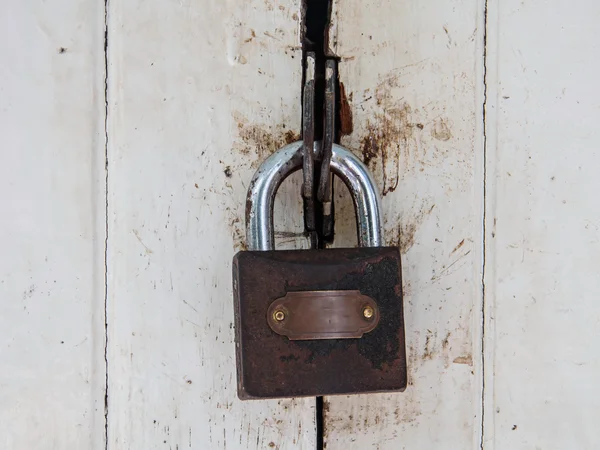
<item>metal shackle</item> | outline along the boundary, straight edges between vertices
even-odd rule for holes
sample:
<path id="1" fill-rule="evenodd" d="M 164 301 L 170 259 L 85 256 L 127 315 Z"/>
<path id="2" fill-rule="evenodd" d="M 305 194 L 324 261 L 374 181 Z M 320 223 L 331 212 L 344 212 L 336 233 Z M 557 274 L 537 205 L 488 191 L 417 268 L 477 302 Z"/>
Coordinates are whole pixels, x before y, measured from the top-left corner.
<path id="1" fill-rule="evenodd" d="M 278 150 L 265 160 L 256 172 L 249 186 L 246 207 L 246 238 L 248 250 L 257 250 L 261 251 L 274 250 L 273 205 L 278 188 L 288 176 L 302 167 L 302 141 L 297 141 Z M 350 151 L 339 145 L 333 144 L 330 170 L 343 181 L 349 190 L 353 199 L 357 224 L 358 242 L 360 247 L 382 247 L 382 241 L 379 193 L 372 177 L 364 163 Z M 314 150 L 317 160 L 321 149 L 321 142 L 315 142 Z"/>

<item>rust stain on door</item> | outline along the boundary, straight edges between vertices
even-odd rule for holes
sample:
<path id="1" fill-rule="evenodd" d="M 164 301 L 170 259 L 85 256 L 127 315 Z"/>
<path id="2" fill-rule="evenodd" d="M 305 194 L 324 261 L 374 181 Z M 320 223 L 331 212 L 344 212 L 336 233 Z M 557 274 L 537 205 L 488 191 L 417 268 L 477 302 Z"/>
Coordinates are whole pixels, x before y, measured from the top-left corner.
<path id="1" fill-rule="evenodd" d="M 261 125 L 249 123 L 250 122 L 238 113 L 233 116 L 237 124 L 238 135 L 239 137 L 234 143 L 234 150 L 247 157 L 253 168 L 256 167 L 270 155 L 282 147 L 293 142 L 300 140 L 300 134 L 294 130 L 287 124 Z"/>

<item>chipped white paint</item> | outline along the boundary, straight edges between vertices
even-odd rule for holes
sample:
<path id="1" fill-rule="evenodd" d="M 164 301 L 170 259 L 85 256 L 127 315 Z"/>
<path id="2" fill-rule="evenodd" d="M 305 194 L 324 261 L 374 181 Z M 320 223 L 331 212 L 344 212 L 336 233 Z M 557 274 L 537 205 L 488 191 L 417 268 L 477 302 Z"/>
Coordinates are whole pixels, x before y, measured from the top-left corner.
<path id="1" fill-rule="evenodd" d="M 231 263 L 234 252 L 242 248 L 246 189 L 258 163 L 287 140 L 296 140 L 300 124 L 301 55 L 297 27 L 300 6 L 294 1 L 279 2 L 235 0 L 208 2 L 134 1 L 109 3 L 109 236 L 108 247 L 109 448 L 170 449 L 310 449 L 315 448 L 314 399 L 240 402 L 236 394 Z M 278 202 L 277 212 L 295 220 L 277 220 L 289 232 L 288 222 L 301 224 L 299 193 L 291 182 L 285 185 L 293 189 Z"/>
<path id="2" fill-rule="evenodd" d="M 363 153 L 382 190 L 385 233 L 388 244 L 399 244 L 403 251 L 406 332 L 409 357 L 409 385 L 405 393 L 327 398 L 326 437 L 327 449 L 478 448 L 480 437 L 481 387 L 480 374 L 482 222 L 482 116 L 482 31 L 483 3 L 478 1 L 340 1 L 334 6 L 335 34 L 329 37 L 334 51 L 341 57 L 340 74 L 353 116 L 353 132 L 341 141 L 351 149 Z M 355 243 L 352 220 L 343 221 L 353 213 L 350 203 L 342 201 L 338 217 L 338 245 Z"/>
<path id="3" fill-rule="evenodd" d="M 307 57 L 306 62 L 306 75 L 305 82 L 307 83 L 311 81 L 314 81 L 315 71 L 315 61 L 314 57 Z"/>
<path id="4" fill-rule="evenodd" d="M 10 0 L 0 19 L 0 130 L 4 160 L 0 168 L 1 205 L 0 312 L 0 449 L 105 449 L 104 394 L 104 240 L 108 222 L 108 449 L 314 449 L 314 399 L 241 402 L 236 398 L 230 265 L 233 252 L 243 247 L 245 192 L 254 169 L 272 151 L 299 136 L 300 109 L 299 1 L 116 1 L 109 4 L 108 219 L 105 215 L 104 2 L 58 0 L 51 2 Z M 410 384 L 405 393 L 326 398 L 326 449 L 479 449 L 483 404 L 485 449 L 536 449 L 597 448 L 600 442 L 595 420 L 600 403 L 596 388 L 600 354 L 593 346 L 600 321 L 598 270 L 600 213 L 596 204 L 600 102 L 596 31 L 600 6 L 590 1 L 571 4 L 511 0 L 490 3 L 487 36 L 486 217 L 483 237 L 483 0 L 335 1 L 329 45 L 338 56 L 355 129 L 342 142 L 367 160 L 382 190 L 387 242 L 402 246 Z M 283 184 L 276 203 L 276 239 L 281 248 L 304 246 L 298 173 Z M 337 246 L 355 244 L 352 205 L 342 185 L 336 183 Z M 485 238 L 485 333 L 481 349 L 481 274 Z M 486 388 L 482 399 L 482 351 Z"/>
<path id="5" fill-rule="evenodd" d="M 103 7 L 101 2 L 61 0 L 51 2 L 10 0 L 3 3 L 0 24 L 0 125 L 2 163 L 0 167 L 0 246 L 2 251 L 0 269 L 0 448 L 8 450 L 104 449 L 104 242 L 105 238 L 104 201 L 104 104 Z"/>
<path id="6" fill-rule="evenodd" d="M 591 1 L 561 2 L 504 0 L 490 3 L 488 26 L 488 51 L 487 166 L 485 387 L 486 403 L 484 438 L 486 449 L 591 449 L 600 447 L 600 432 L 598 428 L 600 355 L 597 344 L 600 321 L 600 245 L 599 241 L 600 209 L 598 205 L 600 122 L 600 68 L 594 58 L 600 51 L 597 27 L 600 17 L 600 3 Z"/>

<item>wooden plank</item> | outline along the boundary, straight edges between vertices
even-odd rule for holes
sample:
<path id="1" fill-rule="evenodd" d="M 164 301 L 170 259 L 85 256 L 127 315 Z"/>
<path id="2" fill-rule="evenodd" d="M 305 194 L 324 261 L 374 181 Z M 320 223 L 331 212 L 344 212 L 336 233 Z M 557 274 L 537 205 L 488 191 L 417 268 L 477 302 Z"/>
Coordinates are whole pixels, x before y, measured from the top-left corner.
<path id="1" fill-rule="evenodd" d="M 485 440 L 485 449 L 535 449 L 596 448 L 600 447 L 600 433 L 597 426 L 597 412 L 600 407 L 597 376 L 600 371 L 600 352 L 594 344 L 598 337 L 600 283 L 597 272 L 600 265 L 599 239 L 600 211 L 596 194 L 600 185 L 598 176 L 600 132 L 597 125 L 600 118 L 599 64 L 593 58 L 600 50 L 597 32 L 600 10 L 598 2 L 582 1 L 574 3 L 508 0 L 490 3 L 488 40 L 487 171 L 488 186 L 486 231 Z"/>
<path id="2" fill-rule="evenodd" d="M 12 0 L 4 3 L 0 21 L 0 131 L 2 138 L 2 163 L 0 167 L 0 186 L 3 196 L 0 206 L 0 300 L 0 362 L 0 448 L 13 450 L 40 449 L 104 449 L 104 272 L 105 210 L 103 49 L 104 21 L 103 6 L 100 2 L 59 0 L 53 2 Z"/>
<path id="3" fill-rule="evenodd" d="M 300 127 L 301 56 L 298 31 L 299 3 L 291 0 L 282 2 L 230 0 L 225 2 L 138 1 L 110 2 L 109 19 L 109 323 L 109 448 L 178 449 L 315 448 L 314 399 L 240 402 L 236 394 L 231 263 L 234 252 L 243 248 L 245 199 L 248 183 L 261 160 L 288 141 L 297 140 Z M 283 193 L 276 210 L 290 219 L 279 222 L 284 230 L 301 225 L 299 192 L 288 182 L 288 193 Z"/>
<path id="4" fill-rule="evenodd" d="M 340 74 L 353 118 L 353 131 L 341 142 L 363 156 L 374 174 L 382 192 L 385 235 L 388 244 L 398 244 L 402 248 L 409 373 L 409 385 L 405 393 L 326 398 L 325 441 L 328 449 L 479 448 L 480 435 L 481 387 L 480 341 L 481 337 L 482 187 L 482 116 L 483 4 L 476 0 L 430 1 L 336 1 L 333 14 L 334 26 L 330 40 L 334 51 L 341 57 Z M 355 244 L 350 202 L 338 202 L 337 245 Z"/>

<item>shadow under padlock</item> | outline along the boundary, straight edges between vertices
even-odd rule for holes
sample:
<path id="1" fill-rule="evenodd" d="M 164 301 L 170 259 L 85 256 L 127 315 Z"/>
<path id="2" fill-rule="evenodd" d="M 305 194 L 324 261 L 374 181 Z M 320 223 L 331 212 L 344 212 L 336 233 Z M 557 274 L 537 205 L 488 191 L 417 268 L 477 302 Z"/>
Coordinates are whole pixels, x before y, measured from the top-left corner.
<path id="1" fill-rule="evenodd" d="M 237 253 L 233 260 L 233 279 L 238 395 L 241 399 L 270 398 L 395 391 L 405 390 L 407 383 L 400 252 L 398 247 L 382 247 L 379 195 L 373 179 L 362 161 L 342 146 L 333 145 L 331 169 L 347 186 L 352 196 L 356 214 L 359 247 L 303 250 L 274 251 L 273 220 L 273 205 L 277 190 L 285 178 L 302 167 L 302 142 L 295 142 L 275 152 L 258 169 L 249 186 L 246 208 L 246 234 L 248 250 Z M 315 143 L 315 153 L 319 153 L 320 145 Z"/>

